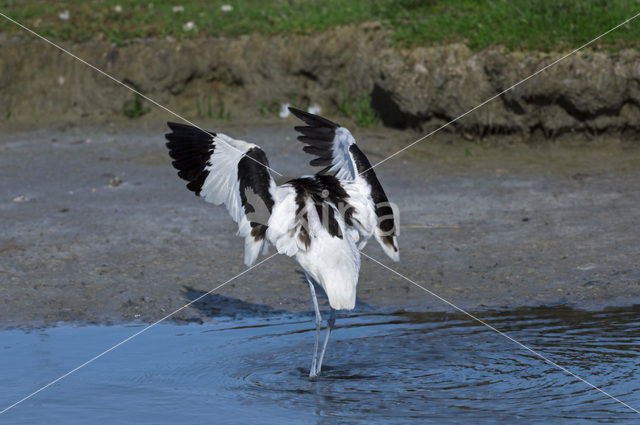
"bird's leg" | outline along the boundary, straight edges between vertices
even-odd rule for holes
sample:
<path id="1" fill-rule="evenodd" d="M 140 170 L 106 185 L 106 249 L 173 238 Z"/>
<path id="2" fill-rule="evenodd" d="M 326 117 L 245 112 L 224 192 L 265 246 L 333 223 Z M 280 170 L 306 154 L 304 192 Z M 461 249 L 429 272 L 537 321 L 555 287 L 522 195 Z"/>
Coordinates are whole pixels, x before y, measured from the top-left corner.
<path id="1" fill-rule="evenodd" d="M 322 321 L 322 317 L 320 313 L 316 294 L 314 285 L 312 280 L 310 276 L 305 273 L 310 289 L 315 311 L 315 317 L 316 329 L 314 349 L 312 363 L 309 375 L 310 378 L 315 378 L 317 375 L 316 371 L 317 355 L 318 348 L 319 336 L 321 329 Z"/>
<path id="2" fill-rule="evenodd" d="M 332 307 L 330 310 L 330 316 L 327 322 L 327 330 L 322 349 L 317 365 L 316 374 L 319 375 L 321 371 L 322 364 L 329 338 L 331 332 L 335 324 L 335 311 Z"/>

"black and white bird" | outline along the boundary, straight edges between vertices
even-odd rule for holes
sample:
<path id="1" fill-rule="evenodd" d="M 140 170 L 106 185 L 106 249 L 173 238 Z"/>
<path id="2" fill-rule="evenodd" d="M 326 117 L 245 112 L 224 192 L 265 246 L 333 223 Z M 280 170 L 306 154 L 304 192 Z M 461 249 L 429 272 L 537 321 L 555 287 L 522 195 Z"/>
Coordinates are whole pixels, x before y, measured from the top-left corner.
<path id="1" fill-rule="evenodd" d="M 217 205 L 224 204 L 232 218 L 239 226 L 238 234 L 245 240 L 244 261 L 247 266 L 254 265 L 260 254 L 266 254 L 269 243 L 276 247 L 277 252 L 295 258 L 304 271 L 310 289 L 315 311 L 316 323 L 315 345 L 309 377 L 313 378 L 320 374 L 323 359 L 330 333 L 335 325 L 335 310 L 350 310 L 354 308 L 360 265 L 360 251 L 371 236 L 375 237 L 386 254 L 395 261 L 399 260 L 396 220 L 397 216 L 367 158 L 359 148 L 349 130 L 322 117 L 289 107 L 292 113 L 307 124 L 294 129 L 302 134 L 297 139 L 306 144 L 304 151 L 317 157 L 310 161 L 310 165 L 325 167 L 314 175 L 306 175 L 277 186 L 271 175 L 266 155 L 259 146 L 218 133 L 207 132 L 185 124 L 168 123 L 172 132 L 166 134 L 168 150 L 179 177 L 189 182 L 186 187 L 206 201 Z M 330 306 L 326 335 L 318 358 L 318 347 L 322 321 L 315 290 L 318 286 L 324 290 Z"/>

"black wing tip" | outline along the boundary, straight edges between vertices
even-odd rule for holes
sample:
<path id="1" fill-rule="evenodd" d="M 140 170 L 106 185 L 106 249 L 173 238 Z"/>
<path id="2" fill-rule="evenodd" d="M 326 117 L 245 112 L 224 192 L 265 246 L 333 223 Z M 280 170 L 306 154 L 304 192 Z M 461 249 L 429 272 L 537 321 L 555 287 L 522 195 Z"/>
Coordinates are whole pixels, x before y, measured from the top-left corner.
<path id="1" fill-rule="evenodd" d="M 210 164 L 209 160 L 215 149 L 212 136 L 215 137 L 215 134 L 211 132 L 206 132 L 194 126 L 186 124 L 173 122 L 167 122 L 168 127 L 173 131 L 164 135 L 167 141 L 165 145 L 169 151 L 169 156 L 173 159 L 172 164 L 178 171 L 178 176 L 182 179 L 188 181 L 187 188 L 199 197 L 203 185 L 209 173 L 206 167 Z"/>
<path id="2" fill-rule="evenodd" d="M 297 108 L 290 106 L 289 105 L 288 110 L 295 115 L 300 118 L 302 116 L 308 113 Z"/>
<path id="3" fill-rule="evenodd" d="M 174 122 L 167 122 L 167 125 L 172 132 L 172 133 L 176 133 L 193 132 L 193 130 L 198 130 L 194 127 L 186 124 Z"/>
<path id="4" fill-rule="evenodd" d="M 292 113 L 298 118 L 304 121 L 306 117 L 314 117 L 316 116 L 305 111 L 290 106 L 289 105 L 288 110 Z"/>
<path id="5" fill-rule="evenodd" d="M 381 237 L 382 241 L 386 245 L 395 252 L 398 252 L 398 249 L 395 243 L 394 239 L 394 235 L 386 235 Z"/>
<path id="6" fill-rule="evenodd" d="M 334 129 L 339 128 L 340 125 L 325 118 L 321 116 L 317 115 L 292 107 L 288 107 L 288 110 L 292 113 L 297 117 L 312 127 L 328 127 Z"/>
<path id="7" fill-rule="evenodd" d="M 200 135 L 204 134 L 208 137 L 212 136 L 215 137 L 216 133 L 211 131 L 207 131 L 192 125 L 182 123 L 172 122 L 167 122 L 167 125 L 172 132 L 165 134 L 166 139 L 171 135 L 182 135 L 186 134 L 193 135 Z"/>

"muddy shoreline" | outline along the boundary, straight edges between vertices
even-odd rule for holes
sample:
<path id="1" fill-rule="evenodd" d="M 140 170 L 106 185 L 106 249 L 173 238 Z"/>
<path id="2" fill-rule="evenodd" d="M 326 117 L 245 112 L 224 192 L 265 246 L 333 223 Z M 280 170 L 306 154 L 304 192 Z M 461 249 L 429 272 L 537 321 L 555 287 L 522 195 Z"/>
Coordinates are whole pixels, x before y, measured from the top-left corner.
<path id="1" fill-rule="evenodd" d="M 371 242 L 364 251 L 457 305 L 473 311 L 504 310 L 528 306 L 560 306 L 591 310 L 640 305 L 640 242 L 636 231 L 640 198 L 640 151 L 634 142 L 603 138 L 587 141 L 507 145 L 470 142 L 444 134 L 381 165 L 377 171 L 392 201 L 401 209 L 401 263 L 387 262 L 380 248 Z M 0 220 L 3 230 L 0 242 L 0 327 L 37 326 L 58 323 L 107 323 L 133 320 L 152 321 L 160 318 L 244 270 L 241 243 L 225 210 L 197 200 L 174 174 L 163 143 L 164 123 L 148 120 L 143 126 L 129 126 L 52 128 L 5 134 L 0 145 Z M 220 315 L 268 314 L 275 311 L 310 311 L 309 293 L 293 260 L 279 255 L 173 317 L 178 322 L 211 320 Z M 359 311 L 450 311 L 450 307 L 364 258 L 357 307 Z M 249 128 L 211 122 L 205 126 L 259 143 L 268 154 L 272 167 L 288 177 L 309 173 L 308 160 L 295 139 L 293 119 Z M 380 129 L 355 131 L 361 146 L 375 163 L 394 149 L 413 140 L 415 134 Z"/>

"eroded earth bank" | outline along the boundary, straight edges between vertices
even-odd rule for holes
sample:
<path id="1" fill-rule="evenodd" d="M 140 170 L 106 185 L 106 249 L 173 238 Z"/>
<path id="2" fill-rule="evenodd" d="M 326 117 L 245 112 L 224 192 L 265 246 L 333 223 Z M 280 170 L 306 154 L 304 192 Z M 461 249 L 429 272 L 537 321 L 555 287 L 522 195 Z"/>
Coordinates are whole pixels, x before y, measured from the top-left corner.
<path id="1" fill-rule="evenodd" d="M 559 58 L 568 52 L 512 52 L 496 47 L 474 52 L 462 44 L 403 49 L 391 46 L 389 33 L 375 22 L 341 27 L 310 35 L 250 36 L 188 40 L 142 40 L 120 47 L 104 42 L 63 45 L 70 51 L 187 118 L 227 117 L 253 120 L 273 115 L 279 104 L 287 102 L 303 107 L 311 103 L 319 104 L 325 112 L 357 108 L 358 99 L 370 99 L 385 126 L 431 130 L 464 113 Z M 640 128 L 640 53 L 633 48 L 616 52 L 585 50 L 569 57 L 446 129 L 468 137 L 503 134 L 526 139 L 532 135 L 553 138 L 566 133 L 600 134 L 637 133 Z M 68 122 L 99 123 L 123 117 L 125 112 L 135 115 L 148 113 L 161 120 L 167 113 L 146 103 L 136 106 L 133 94 L 62 52 L 39 40 L 0 36 L 0 126 L 18 124 L 29 126 Z"/>

